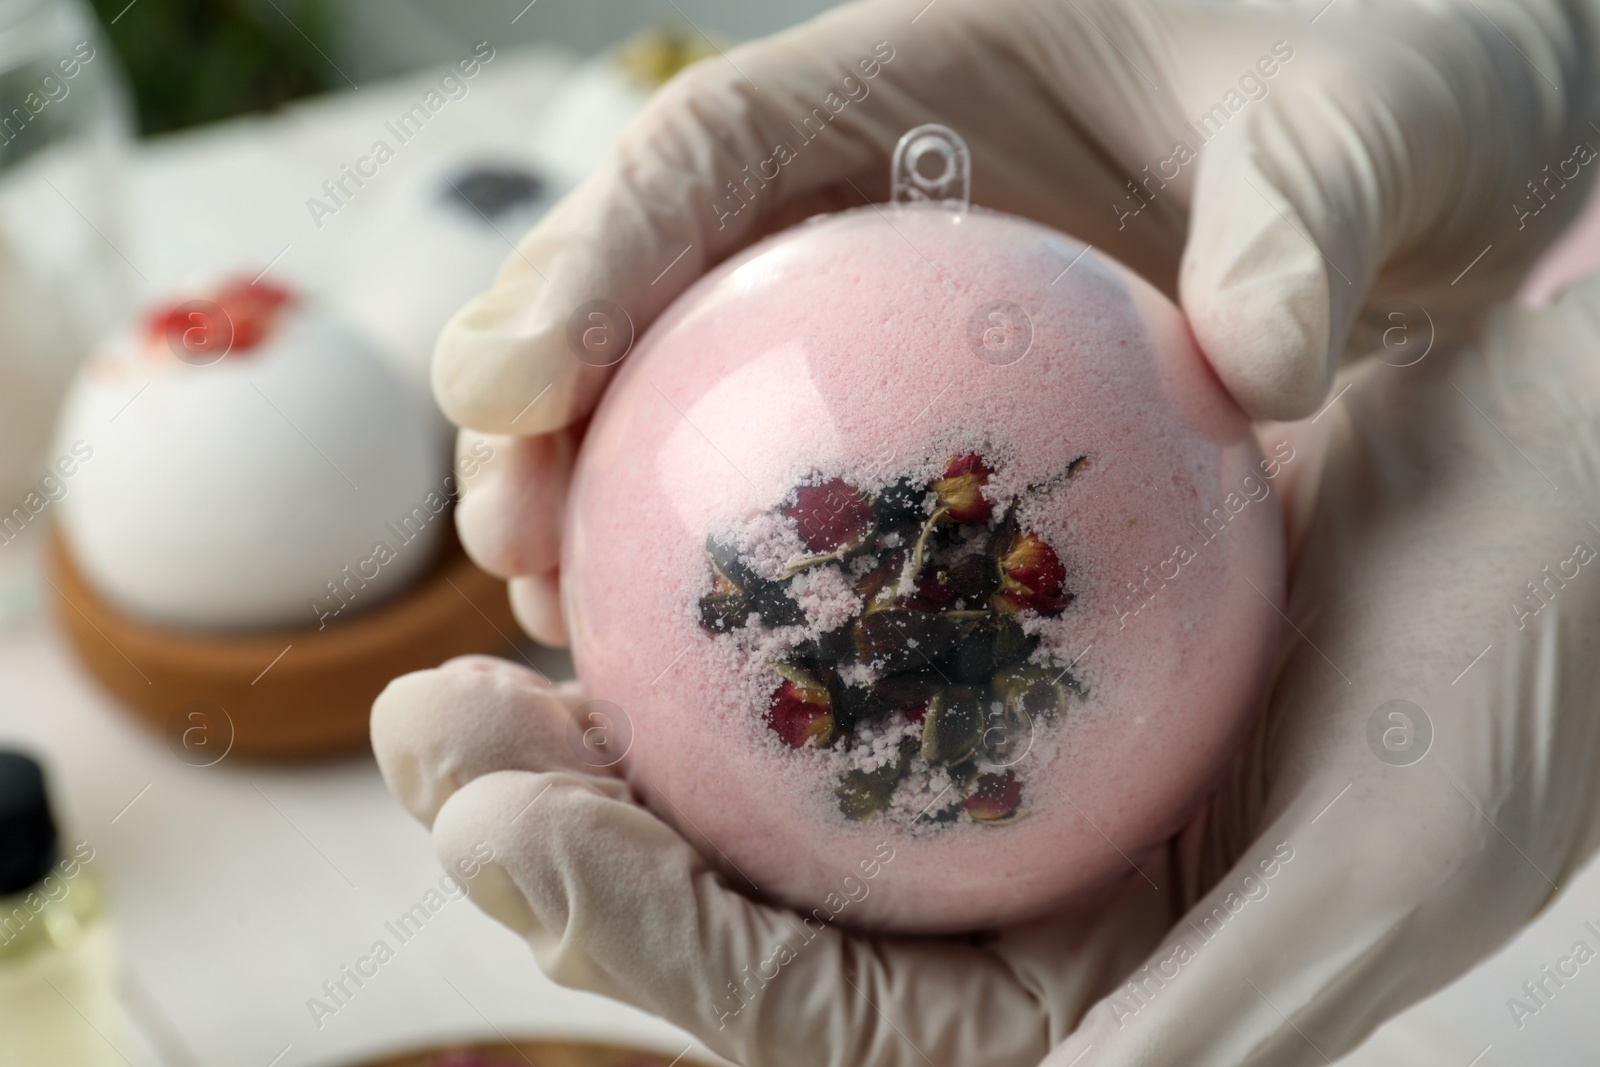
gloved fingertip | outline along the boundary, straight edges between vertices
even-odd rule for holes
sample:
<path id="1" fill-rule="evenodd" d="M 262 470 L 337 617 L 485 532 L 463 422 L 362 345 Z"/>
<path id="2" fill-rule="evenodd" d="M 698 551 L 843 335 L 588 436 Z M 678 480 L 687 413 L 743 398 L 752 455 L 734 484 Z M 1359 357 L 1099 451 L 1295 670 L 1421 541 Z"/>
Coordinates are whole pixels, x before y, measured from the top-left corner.
<path id="1" fill-rule="evenodd" d="M 503 771 L 479 777 L 447 800 L 432 827 L 435 851 L 446 867 L 476 858 L 492 877 L 470 889 L 474 899 L 486 912 L 528 938 L 547 973 L 566 984 L 593 986 L 570 968 L 583 966 L 586 930 L 612 921 L 602 899 L 614 895 L 623 901 L 640 887 L 629 883 L 629 874 L 680 882 L 702 864 L 679 836 L 629 799 L 626 786 L 619 781 L 587 778 L 576 774 Z M 585 930 L 569 929 L 579 908 L 584 908 Z"/>
<path id="2" fill-rule="evenodd" d="M 1185 271 L 1180 283 L 1183 305 L 1197 342 L 1226 389 L 1249 416 L 1257 420 L 1294 420 L 1313 413 L 1326 396 L 1336 364 L 1329 353 L 1327 284 L 1318 271 L 1299 274 L 1283 271 L 1226 281 L 1207 276 L 1205 270 Z"/>
<path id="3" fill-rule="evenodd" d="M 425 755 L 428 720 L 433 701 L 431 671 L 417 671 L 392 679 L 374 701 L 369 723 L 370 740 L 381 775 L 391 792 L 412 815 L 425 825 L 431 825 L 440 801 L 438 783 Z"/>
<path id="4" fill-rule="evenodd" d="M 558 575 L 552 574 L 521 576 L 510 580 L 508 587 L 513 614 L 526 633 L 539 643 L 548 647 L 565 648 L 570 643 L 561 607 Z"/>
<path id="5" fill-rule="evenodd" d="M 1223 384 L 1251 418 L 1289 420 L 1312 414 L 1325 396 L 1337 365 L 1333 323 L 1360 303 L 1359 278 L 1329 261 L 1292 205 L 1255 164 L 1245 144 L 1219 144 L 1198 178 L 1190 234 L 1180 269 L 1180 299 L 1196 339 Z"/>
<path id="6" fill-rule="evenodd" d="M 497 283 L 496 287 L 467 303 L 446 325 L 436 343 L 429 374 L 434 396 L 447 418 L 457 425 L 487 433 L 518 435 L 549 433 L 571 422 L 580 379 L 587 367 L 567 351 L 565 317 L 552 310 L 545 287 L 524 288 Z"/>
<path id="7" fill-rule="evenodd" d="M 392 680 L 374 701 L 370 725 L 371 740 L 381 774 L 392 792 L 419 821 L 431 826 L 442 806 L 454 792 L 476 777 L 509 767 L 532 770 L 562 767 L 573 761 L 564 741 L 570 713 L 552 686 L 534 672 L 507 661 L 478 656 L 457 658 L 436 669 L 414 672 Z"/>
<path id="8" fill-rule="evenodd" d="M 488 776 L 445 803 L 432 826 L 434 851 L 443 868 L 459 876 L 473 902 L 489 916 L 536 942 L 543 924 L 509 871 L 506 863 L 521 852 L 514 843 L 517 814 L 543 799 L 550 786 L 540 775 L 509 772 Z"/>
<path id="9" fill-rule="evenodd" d="M 575 450 L 567 434 L 490 439 L 498 445 L 470 488 L 459 501 L 455 513 L 456 529 L 465 552 L 480 568 L 502 578 L 549 573 L 558 565 L 564 508 Z"/>

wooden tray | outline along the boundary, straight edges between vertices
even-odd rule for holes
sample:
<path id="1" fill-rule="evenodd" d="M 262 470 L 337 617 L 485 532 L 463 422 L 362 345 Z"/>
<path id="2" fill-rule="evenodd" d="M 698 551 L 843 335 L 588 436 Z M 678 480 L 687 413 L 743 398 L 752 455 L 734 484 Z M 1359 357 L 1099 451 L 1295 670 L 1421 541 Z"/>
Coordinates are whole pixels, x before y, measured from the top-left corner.
<path id="1" fill-rule="evenodd" d="M 511 653 L 520 631 L 512 616 L 504 583 L 478 569 L 460 549 L 451 524 L 438 562 L 412 590 L 379 607 L 330 623 L 327 627 L 212 635 L 153 625 L 120 612 L 90 589 L 71 559 L 59 530 L 51 529 L 46 564 L 61 625 L 86 669 L 138 718 L 166 734 L 178 757 L 199 766 L 230 753 L 246 758 L 291 759 L 337 754 L 367 746 L 370 704 L 391 678 L 465 653 Z"/>

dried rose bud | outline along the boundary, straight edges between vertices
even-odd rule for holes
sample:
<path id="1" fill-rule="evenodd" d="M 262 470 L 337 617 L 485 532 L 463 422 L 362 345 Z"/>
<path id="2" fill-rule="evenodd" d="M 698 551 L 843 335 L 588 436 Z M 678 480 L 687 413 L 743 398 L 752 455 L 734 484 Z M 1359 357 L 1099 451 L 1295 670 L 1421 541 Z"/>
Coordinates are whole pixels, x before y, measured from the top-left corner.
<path id="1" fill-rule="evenodd" d="M 924 612 L 939 612 L 953 606 L 957 596 L 950 581 L 949 571 L 944 569 L 923 570 L 916 578 L 912 595 L 903 599 L 902 606 L 912 610 Z"/>
<path id="2" fill-rule="evenodd" d="M 837 478 L 819 485 L 799 487 L 795 492 L 796 502 L 783 508 L 781 513 L 796 522 L 802 541 L 810 551 L 818 553 L 834 553 L 857 546 L 872 531 L 875 517 L 871 502 L 859 491 L 841 479 Z"/>
<path id="3" fill-rule="evenodd" d="M 960 630 L 957 623 L 940 614 L 890 608 L 865 614 L 854 623 L 854 633 L 857 657 L 861 661 L 888 674 L 924 668 L 955 650 L 960 643 Z"/>
<path id="4" fill-rule="evenodd" d="M 903 711 L 909 720 L 916 723 L 923 723 L 928 703 L 948 683 L 933 669 L 920 672 L 895 674 L 883 678 L 874 683 L 871 690 L 873 700 L 885 712 L 897 710 Z"/>
<path id="5" fill-rule="evenodd" d="M 988 773 L 979 775 L 972 790 L 963 800 L 963 806 L 974 821 L 989 824 L 998 824 L 1012 820 L 1019 814 L 1022 791 L 1022 784 L 1011 770 L 1000 773 Z"/>
<path id="6" fill-rule="evenodd" d="M 920 750 L 922 758 L 930 764 L 960 764 L 974 755 L 980 743 L 983 725 L 984 692 L 975 686 L 949 686 L 936 694 L 926 709 Z"/>
<path id="7" fill-rule="evenodd" d="M 981 604 L 997 587 L 1001 576 L 993 561 L 981 554 L 967 556 L 948 569 L 946 580 L 958 599 L 963 600 L 972 605 Z"/>
<path id="8" fill-rule="evenodd" d="M 973 453 L 951 459 L 943 477 L 933 482 L 931 488 L 938 498 L 938 504 L 945 512 L 949 520 L 961 523 L 986 522 L 990 516 L 992 507 L 981 491 L 992 473 L 980 457 Z"/>
<path id="9" fill-rule="evenodd" d="M 951 665 L 954 674 L 959 680 L 973 684 L 987 683 L 993 673 L 1002 668 L 1024 663 L 1038 646 L 1038 636 L 1026 634 L 1014 617 L 1006 613 L 988 614 L 965 634 Z"/>
<path id="10" fill-rule="evenodd" d="M 1033 533 L 1015 535 L 1000 556 L 1001 579 L 998 597 L 1013 611 L 1029 610 L 1045 616 L 1060 615 L 1072 601 L 1074 595 L 1063 590 L 1065 569 L 1054 550 Z"/>
<path id="11" fill-rule="evenodd" d="M 251 349 L 261 342 L 273 325 L 277 314 L 291 299 L 289 292 L 268 282 L 240 280 L 226 286 L 216 294 L 215 300 L 233 323 L 233 347 L 235 351 Z"/>
<path id="12" fill-rule="evenodd" d="M 873 568 L 857 578 L 854 586 L 855 592 L 870 604 L 888 589 L 887 595 L 892 596 L 893 585 L 898 579 L 903 568 L 905 557 L 905 551 L 896 549 L 884 553 Z"/>
<path id="13" fill-rule="evenodd" d="M 812 741 L 816 747 L 825 747 L 834 737 L 834 721 L 828 688 L 814 678 L 784 663 L 773 667 L 785 679 L 772 696 L 766 721 L 788 746 L 799 749 Z"/>

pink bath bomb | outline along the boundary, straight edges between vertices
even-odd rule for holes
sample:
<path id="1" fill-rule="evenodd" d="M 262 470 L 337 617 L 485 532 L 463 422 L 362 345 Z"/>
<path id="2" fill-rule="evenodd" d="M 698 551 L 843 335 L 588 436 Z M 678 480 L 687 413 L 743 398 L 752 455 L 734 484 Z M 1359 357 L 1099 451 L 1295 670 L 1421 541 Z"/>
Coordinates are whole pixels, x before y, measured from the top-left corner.
<path id="1" fill-rule="evenodd" d="M 1182 824 L 1235 748 L 1256 707 L 1278 629 L 1283 579 L 1282 522 L 1274 485 L 1293 452 L 1263 456 L 1249 424 L 1212 375 L 1176 307 L 1136 275 L 1054 230 L 998 212 L 875 207 L 815 219 L 750 249 L 699 280 L 643 337 L 608 390 L 587 434 L 573 484 L 562 576 L 576 670 L 595 702 L 582 713 L 624 739 L 607 748 L 641 798 L 725 872 L 730 885 L 825 921 L 904 933 L 977 929 L 1036 916 L 1123 878 Z"/>

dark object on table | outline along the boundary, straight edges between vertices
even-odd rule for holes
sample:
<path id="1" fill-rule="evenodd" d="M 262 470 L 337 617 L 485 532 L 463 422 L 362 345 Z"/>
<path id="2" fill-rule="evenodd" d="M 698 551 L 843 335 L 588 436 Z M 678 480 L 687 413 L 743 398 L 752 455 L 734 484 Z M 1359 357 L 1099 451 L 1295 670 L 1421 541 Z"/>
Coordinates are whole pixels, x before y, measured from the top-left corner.
<path id="1" fill-rule="evenodd" d="M 21 752 L 0 750 L 0 898 L 18 893 L 44 878 L 50 871 L 56 859 L 57 834 L 49 803 L 42 771 L 35 759 Z"/>
<path id="2" fill-rule="evenodd" d="M 443 194 L 446 201 L 492 223 L 502 214 L 538 200 L 543 193 L 544 181 L 530 170 L 513 165 L 497 164 L 472 167 L 462 171 L 448 179 L 448 185 Z"/>

